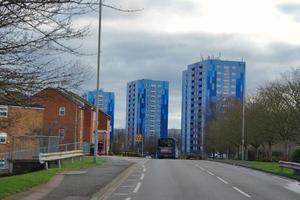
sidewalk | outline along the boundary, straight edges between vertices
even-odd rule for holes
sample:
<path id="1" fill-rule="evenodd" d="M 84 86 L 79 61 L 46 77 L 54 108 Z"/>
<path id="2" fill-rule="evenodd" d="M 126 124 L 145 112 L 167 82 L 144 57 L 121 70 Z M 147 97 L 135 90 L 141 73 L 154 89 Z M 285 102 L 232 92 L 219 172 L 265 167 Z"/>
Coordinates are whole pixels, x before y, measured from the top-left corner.
<path id="1" fill-rule="evenodd" d="M 47 200 L 87 200 L 89 199 L 102 188 L 104 187 L 130 166 L 132 165 L 132 162 L 116 158 L 104 158 L 108 160 L 106 163 L 100 166 L 95 167 L 78 171 L 71 171 L 67 172 L 57 175 L 48 183 L 33 189 L 27 193 L 26 197 L 18 198 L 14 198 L 12 199 L 31 200 L 40 200 L 38 199 Z"/>

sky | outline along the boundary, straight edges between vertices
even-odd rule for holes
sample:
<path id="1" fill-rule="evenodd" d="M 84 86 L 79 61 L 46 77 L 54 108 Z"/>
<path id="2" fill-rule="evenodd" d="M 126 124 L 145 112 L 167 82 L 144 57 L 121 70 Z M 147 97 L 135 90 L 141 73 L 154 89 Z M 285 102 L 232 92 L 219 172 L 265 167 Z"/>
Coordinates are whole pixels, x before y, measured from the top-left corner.
<path id="1" fill-rule="evenodd" d="M 228 60 L 244 60 L 246 64 L 246 92 L 250 95 L 254 93 L 256 88 L 268 81 L 278 78 L 283 72 L 300 66 L 300 2 L 293 0 L 150 0 L 105 0 L 104 3 L 125 9 L 143 9 L 142 11 L 130 13 L 119 12 L 105 7 L 103 9 L 102 27 L 100 87 L 107 91 L 115 92 L 115 128 L 125 128 L 126 104 L 126 82 L 144 78 L 169 81 L 170 88 L 169 95 L 169 128 L 180 128 L 181 110 L 181 76 L 187 65 L 198 61 L 202 58 L 221 55 L 221 59 Z M 97 45 L 98 17 L 96 12 L 74 19 L 75 27 L 89 26 L 89 36 L 83 40 L 78 40 L 73 43 L 82 45 L 82 51 L 94 54 L 93 56 L 86 56 L 80 59 L 91 72 L 91 77 L 82 85 L 83 90 L 94 90 L 96 85 Z"/>

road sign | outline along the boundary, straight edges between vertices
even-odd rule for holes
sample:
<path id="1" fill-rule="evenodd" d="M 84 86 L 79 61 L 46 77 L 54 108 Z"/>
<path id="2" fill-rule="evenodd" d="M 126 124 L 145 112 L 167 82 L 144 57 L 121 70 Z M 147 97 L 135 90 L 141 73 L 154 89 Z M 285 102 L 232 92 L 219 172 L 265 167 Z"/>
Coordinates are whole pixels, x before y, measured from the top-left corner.
<path id="1" fill-rule="evenodd" d="M 142 134 L 135 134 L 135 141 L 138 142 L 142 142 L 143 138 Z"/>

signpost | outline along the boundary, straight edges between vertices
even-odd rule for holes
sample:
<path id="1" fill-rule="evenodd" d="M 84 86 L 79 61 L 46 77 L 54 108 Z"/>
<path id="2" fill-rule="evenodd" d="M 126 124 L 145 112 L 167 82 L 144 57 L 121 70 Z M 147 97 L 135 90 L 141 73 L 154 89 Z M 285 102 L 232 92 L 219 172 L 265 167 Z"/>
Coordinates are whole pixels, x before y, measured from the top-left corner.
<path id="1" fill-rule="evenodd" d="M 142 142 L 143 138 L 142 134 L 135 134 L 135 141 L 138 142 Z"/>
<path id="2" fill-rule="evenodd" d="M 143 135 L 138 133 L 137 135 L 136 133 L 134 137 L 135 141 L 135 142 L 140 143 L 142 143 L 142 156 L 143 154 Z M 138 146 L 138 154 L 139 152 L 139 144 Z"/>

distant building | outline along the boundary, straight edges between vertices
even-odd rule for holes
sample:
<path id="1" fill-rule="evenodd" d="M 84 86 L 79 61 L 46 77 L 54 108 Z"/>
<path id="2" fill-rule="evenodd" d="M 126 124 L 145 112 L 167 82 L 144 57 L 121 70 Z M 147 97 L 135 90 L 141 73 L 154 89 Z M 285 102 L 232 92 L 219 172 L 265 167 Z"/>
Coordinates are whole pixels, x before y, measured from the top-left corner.
<path id="1" fill-rule="evenodd" d="M 111 117 L 111 121 L 110 140 L 110 144 L 112 144 L 114 137 L 114 113 L 115 101 L 115 97 L 113 92 L 106 92 L 102 90 L 99 90 L 99 108 L 106 113 Z M 89 91 L 84 95 L 88 102 L 89 102 L 95 106 L 96 106 L 96 90 L 92 91 Z"/>
<path id="2" fill-rule="evenodd" d="M 33 100 L 41 105 L 45 108 L 44 117 L 44 134 L 55 136 L 60 136 L 60 144 L 81 143 L 94 143 L 95 122 L 96 110 L 95 106 L 91 104 L 83 98 L 73 92 L 60 88 L 48 88 L 41 91 L 34 96 Z M 111 130 L 110 123 L 110 116 L 99 109 L 99 121 L 98 129 L 102 131 L 98 135 L 98 148 L 100 154 L 108 153 L 110 145 L 109 145 L 109 131 Z"/>
<path id="3" fill-rule="evenodd" d="M 204 139 L 205 137 L 204 129 L 206 122 L 213 118 L 218 110 L 226 105 L 226 100 L 233 98 L 242 101 L 243 99 L 245 76 L 245 62 L 233 61 L 225 61 L 217 59 L 210 59 L 188 65 L 187 70 L 183 71 L 182 78 L 182 108 L 181 131 L 181 151 L 185 153 L 202 153 L 202 133 Z"/>
<path id="4" fill-rule="evenodd" d="M 167 137 L 168 133 L 168 106 L 169 84 L 167 81 L 158 81 L 146 79 L 134 81 L 127 83 L 127 92 L 126 115 L 126 124 L 127 142 L 128 148 L 135 147 L 134 134 L 142 134 L 145 139 L 144 142 L 149 137 Z"/>

